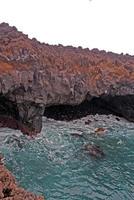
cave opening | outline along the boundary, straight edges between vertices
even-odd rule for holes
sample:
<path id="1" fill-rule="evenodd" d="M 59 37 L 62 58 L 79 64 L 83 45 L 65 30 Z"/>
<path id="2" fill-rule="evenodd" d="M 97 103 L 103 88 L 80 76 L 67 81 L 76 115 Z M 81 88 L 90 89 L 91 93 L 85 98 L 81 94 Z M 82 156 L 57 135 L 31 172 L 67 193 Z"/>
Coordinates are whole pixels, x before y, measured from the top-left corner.
<path id="1" fill-rule="evenodd" d="M 68 121 L 78 119 L 92 114 L 93 115 L 98 114 L 102 115 L 103 114 L 107 115 L 111 114 L 115 115 L 119 117 L 123 117 L 122 113 L 117 109 L 116 108 L 116 99 L 118 103 L 120 102 L 122 98 L 114 97 L 95 97 L 90 101 L 86 100 L 81 103 L 82 104 L 71 106 L 73 105 L 56 105 L 48 107 L 46 107 L 44 114 L 44 116 L 57 120 L 63 120 Z"/>
<path id="2" fill-rule="evenodd" d="M 125 118 L 129 121 L 134 122 L 134 95 L 118 96 L 103 96 L 91 98 L 93 99 L 89 101 L 87 100 L 83 101 L 81 104 L 77 105 L 53 105 L 45 108 L 45 113 L 43 108 L 38 105 L 24 102 L 20 104 L 17 104 L 17 103 L 10 100 L 9 97 L 0 94 L 0 127 L 7 127 L 15 129 L 19 129 L 24 133 L 28 134 L 32 134 L 33 132 L 37 133 L 41 131 L 42 123 L 42 119 L 43 113 L 47 118 L 51 118 L 57 120 L 63 120 L 68 121 L 81 118 L 91 114 L 93 115 L 97 114 L 101 115 L 103 114 L 107 115 L 112 114 L 116 116 Z"/>
<path id="3" fill-rule="evenodd" d="M 7 97 L 1 94 L 0 95 L 0 127 L 6 127 L 16 129 L 18 129 L 18 125 L 17 121 L 19 118 L 18 112 L 17 105 Z"/>

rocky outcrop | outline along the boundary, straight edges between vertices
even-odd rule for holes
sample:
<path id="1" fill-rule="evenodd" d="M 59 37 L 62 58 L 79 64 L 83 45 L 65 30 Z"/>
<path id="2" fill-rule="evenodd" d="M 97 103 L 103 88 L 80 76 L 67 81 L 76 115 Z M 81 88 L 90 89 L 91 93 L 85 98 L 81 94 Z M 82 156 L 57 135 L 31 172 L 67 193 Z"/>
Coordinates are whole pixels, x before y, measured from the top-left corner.
<path id="1" fill-rule="evenodd" d="M 44 198 L 40 196 L 40 197 L 33 194 L 19 187 L 16 182 L 14 177 L 13 176 L 7 169 L 4 165 L 0 163 L 0 200 L 44 200 Z"/>
<path id="2" fill-rule="evenodd" d="M 49 107 L 55 105 L 78 105 L 85 101 L 90 102 L 97 98 L 106 106 L 106 108 L 132 121 L 134 120 L 134 107 L 133 103 L 134 93 L 134 56 L 112 53 L 110 52 L 100 51 L 96 49 L 91 50 L 87 49 L 83 49 L 80 47 L 76 48 L 69 46 L 65 47 L 61 45 L 55 46 L 42 43 L 42 44 L 35 39 L 29 39 L 28 36 L 18 31 L 15 27 L 10 27 L 7 23 L 2 23 L 0 26 L 0 104 L 0 115 L 7 115 L 13 119 L 14 119 L 15 128 L 20 128 L 25 134 L 35 134 L 41 131 L 42 122 L 41 121 L 43 115 L 46 107 Z"/>

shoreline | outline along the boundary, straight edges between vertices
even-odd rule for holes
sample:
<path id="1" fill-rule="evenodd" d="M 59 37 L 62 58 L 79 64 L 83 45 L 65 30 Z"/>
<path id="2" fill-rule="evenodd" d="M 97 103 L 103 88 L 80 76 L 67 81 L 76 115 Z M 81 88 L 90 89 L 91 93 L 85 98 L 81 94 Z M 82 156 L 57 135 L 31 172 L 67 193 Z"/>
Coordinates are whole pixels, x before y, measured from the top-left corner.
<path id="1" fill-rule="evenodd" d="M 4 164 L 0 162 L 0 199 L 3 200 L 30 200 L 28 199 L 37 200 L 44 200 L 44 198 L 40 196 L 38 196 L 32 193 L 27 191 L 22 188 L 17 184 L 15 179 L 11 172 L 8 170 Z"/>

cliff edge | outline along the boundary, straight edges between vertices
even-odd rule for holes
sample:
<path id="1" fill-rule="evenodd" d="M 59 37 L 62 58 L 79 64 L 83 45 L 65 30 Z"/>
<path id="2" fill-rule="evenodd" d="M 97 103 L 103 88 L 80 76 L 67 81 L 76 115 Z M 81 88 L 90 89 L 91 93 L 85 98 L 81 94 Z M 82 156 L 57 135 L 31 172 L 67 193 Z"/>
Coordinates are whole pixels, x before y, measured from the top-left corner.
<path id="1" fill-rule="evenodd" d="M 41 131 L 42 123 L 42 117 L 44 114 L 45 108 L 57 105 L 78 105 L 85 101 L 91 102 L 95 99 L 97 99 L 106 106 L 106 108 L 111 110 L 117 114 L 131 121 L 134 121 L 134 56 L 129 55 L 117 54 L 110 52 L 100 51 L 96 49 L 91 50 L 87 49 L 83 49 L 80 47 L 76 48 L 69 46 L 65 47 L 61 45 L 50 45 L 38 42 L 36 39 L 29 39 L 28 36 L 19 31 L 14 27 L 10 27 L 7 23 L 2 23 L 0 26 L 0 110 L 1 126 L 7 126 L 19 129 L 24 133 L 30 135 L 39 133 Z"/>

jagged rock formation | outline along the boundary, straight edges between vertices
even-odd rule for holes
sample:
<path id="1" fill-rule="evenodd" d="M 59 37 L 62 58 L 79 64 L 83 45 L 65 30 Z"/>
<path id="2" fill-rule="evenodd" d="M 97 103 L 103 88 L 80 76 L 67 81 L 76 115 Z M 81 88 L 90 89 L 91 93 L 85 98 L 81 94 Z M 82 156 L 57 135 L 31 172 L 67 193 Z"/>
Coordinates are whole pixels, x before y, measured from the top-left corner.
<path id="1" fill-rule="evenodd" d="M 15 179 L 11 173 L 6 168 L 3 164 L 0 163 L 0 200 L 44 200 L 44 198 L 40 196 L 40 197 L 33 194 L 19 187 L 16 182 Z"/>
<path id="2" fill-rule="evenodd" d="M 62 45 L 54 46 L 38 42 L 36 39 L 29 39 L 27 35 L 17 31 L 16 27 L 10 27 L 7 23 L 2 23 L 0 26 L 0 113 L 2 117 L 9 116 L 9 119 L 15 119 L 14 123 L 12 123 L 8 126 L 21 129 L 25 134 L 35 134 L 41 131 L 42 122 L 41 121 L 45 108 L 55 105 L 78 105 L 85 101 L 91 102 L 96 99 L 108 109 L 115 113 L 124 117 L 134 122 L 134 56 L 119 54 L 97 50 L 97 49 L 90 50 L 88 49 L 76 48 L 69 46 L 64 48 Z M 9 124 L 5 121 L 5 125 Z"/>

